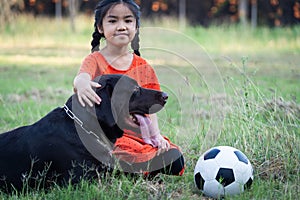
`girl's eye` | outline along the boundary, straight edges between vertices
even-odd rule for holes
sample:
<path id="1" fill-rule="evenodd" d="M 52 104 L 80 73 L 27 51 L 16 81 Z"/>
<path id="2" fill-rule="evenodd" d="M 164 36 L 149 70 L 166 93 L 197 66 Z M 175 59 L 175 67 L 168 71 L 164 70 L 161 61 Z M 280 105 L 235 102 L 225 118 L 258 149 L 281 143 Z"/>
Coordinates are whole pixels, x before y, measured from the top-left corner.
<path id="1" fill-rule="evenodd" d="M 115 23 L 117 21 L 115 20 L 110 20 L 107 22 L 111 23 Z"/>
<path id="2" fill-rule="evenodd" d="M 132 20 L 125 20 L 126 23 L 132 23 L 134 21 Z"/>

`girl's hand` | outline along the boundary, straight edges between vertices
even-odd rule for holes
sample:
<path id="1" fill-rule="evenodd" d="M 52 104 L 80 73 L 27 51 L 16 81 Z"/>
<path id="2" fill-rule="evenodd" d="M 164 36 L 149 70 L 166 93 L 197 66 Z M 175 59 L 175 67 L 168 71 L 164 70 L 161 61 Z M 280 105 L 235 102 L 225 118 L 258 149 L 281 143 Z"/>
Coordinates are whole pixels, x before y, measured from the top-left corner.
<path id="1" fill-rule="evenodd" d="M 96 93 L 93 89 L 93 87 L 97 88 L 101 87 L 101 85 L 88 79 L 85 75 L 80 74 L 75 78 L 74 83 L 74 89 L 77 94 L 80 104 L 81 104 L 84 108 L 86 103 L 91 107 L 92 107 L 94 103 L 99 104 L 100 104 L 101 100 L 101 99 Z"/>
<path id="2" fill-rule="evenodd" d="M 167 151 L 170 149 L 170 145 L 168 141 L 160 134 L 159 134 L 154 138 L 152 138 L 152 142 L 156 144 L 158 149 L 157 154 L 158 155 Z"/>
<path id="3" fill-rule="evenodd" d="M 136 116 L 140 124 L 141 135 L 143 139 L 145 142 L 146 143 L 158 148 L 157 155 L 158 155 L 167 151 L 170 149 L 170 143 L 160 134 L 160 130 L 159 130 L 157 118 L 156 114 L 152 114 L 148 116 L 150 117 L 149 118 L 137 115 Z"/>

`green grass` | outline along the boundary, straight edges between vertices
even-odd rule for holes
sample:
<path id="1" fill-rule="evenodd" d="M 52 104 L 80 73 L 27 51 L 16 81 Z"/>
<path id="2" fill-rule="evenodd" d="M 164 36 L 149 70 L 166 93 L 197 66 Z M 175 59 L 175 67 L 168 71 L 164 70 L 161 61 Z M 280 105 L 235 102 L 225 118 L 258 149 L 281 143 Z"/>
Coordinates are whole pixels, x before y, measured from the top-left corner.
<path id="1" fill-rule="evenodd" d="M 300 189 L 300 87 L 300 56 L 300 27 L 269 29 L 262 27 L 255 30 L 247 29 L 238 26 L 202 28 L 198 27 L 188 27 L 181 32 L 173 19 L 157 23 L 144 22 L 141 32 L 141 53 L 155 67 L 163 88 L 170 96 L 165 109 L 159 113 L 161 130 L 182 148 L 186 162 L 186 171 L 183 177 L 172 177 L 161 175 L 156 178 L 163 179 L 162 183 L 124 176 L 110 176 L 97 180 L 93 183 L 83 182 L 78 185 L 61 188 L 56 186 L 49 191 L 25 191 L 21 194 L 8 196 L 0 193 L 0 198 L 17 199 L 179 199 L 202 199 L 201 193 L 195 188 L 193 181 L 193 170 L 198 158 L 206 149 L 216 145 L 227 145 L 236 147 L 246 154 L 255 168 L 255 176 L 252 188 L 240 195 L 230 199 L 297 199 Z M 35 18 L 28 16 L 19 16 L 0 36 L 0 133 L 19 126 L 33 123 L 57 106 L 62 106 L 72 92 L 72 82 L 84 57 L 89 53 L 93 19 L 81 16 L 76 20 L 78 29 L 74 33 L 70 30 L 68 20 L 57 21 L 46 18 Z M 156 28 L 161 25 L 165 28 Z"/>

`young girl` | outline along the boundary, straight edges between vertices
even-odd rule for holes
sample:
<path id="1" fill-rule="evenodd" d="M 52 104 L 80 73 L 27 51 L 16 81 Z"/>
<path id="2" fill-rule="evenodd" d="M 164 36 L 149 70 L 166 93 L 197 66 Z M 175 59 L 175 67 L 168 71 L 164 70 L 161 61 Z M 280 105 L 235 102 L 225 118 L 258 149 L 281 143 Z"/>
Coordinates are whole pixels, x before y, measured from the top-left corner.
<path id="1" fill-rule="evenodd" d="M 74 80 L 74 90 L 77 94 L 80 103 L 84 106 L 87 104 L 92 107 L 94 103 L 101 104 L 101 98 L 94 92 L 93 88 L 102 87 L 97 83 L 92 81 L 95 77 L 105 74 L 124 74 L 136 80 L 140 86 L 151 89 L 160 90 L 160 86 L 156 75 L 153 69 L 145 60 L 140 57 L 139 48 L 139 35 L 140 13 L 139 6 L 132 0 L 104 0 L 98 3 L 95 12 L 95 30 L 93 34 L 92 47 L 92 53 L 85 58 L 81 66 L 78 74 Z M 129 172 L 142 172 L 146 174 L 154 175 L 158 173 L 163 173 L 173 175 L 182 175 L 184 168 L 184 160 L 182 154 L 177 146 L 171 143 L 167 138 L 160 135 L 156 113 L 149 115 L 151 122 L 150 129 L 156 134 L 155 141 L 148 138 L 143 140 L 140 135 L 131 131 L 124 131 L 124 135 L 116 141 L 113 153 L 118 160 L 123 170 Z M 106 41 L 106 46 L 100 49 L 100 41 L 103 37 Z M 130 52 L 128 46 L 130 43 L 134 53 Z"/>

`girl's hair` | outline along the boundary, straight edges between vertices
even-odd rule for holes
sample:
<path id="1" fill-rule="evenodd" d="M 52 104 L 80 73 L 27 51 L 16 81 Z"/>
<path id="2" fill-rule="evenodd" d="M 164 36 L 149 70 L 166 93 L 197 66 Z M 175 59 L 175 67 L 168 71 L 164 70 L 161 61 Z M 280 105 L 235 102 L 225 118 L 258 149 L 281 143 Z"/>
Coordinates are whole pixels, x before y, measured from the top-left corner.
<path id="1" fill-rule="evenodd" d="M 97 51 L 99 50 L 100 44 L 100 40 L 105 37 L 104 34 L 99 32 L 98 30 L 98 26 L 102 27 L 102 22 L 104 17 L 109 9 L 113 6 L 117 4 L 121 4 L 121 3 L 127 6 L 131 11 L 136 19 L 136 24 L 137 32 L 134 38 L 131 43 L 131 47 L 136 55 L 140 56 L 139 47 L 139 36 L 140 16 L 140 9 L 138 5 L 133 1 L 135 0 L 101 0 L 97 5 L 95 11 L 95 16 L 94 31 L 92 35 L 93 38 L 91 43 L 92 47 L 92 52 Z"/>

